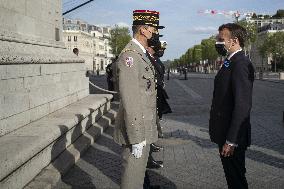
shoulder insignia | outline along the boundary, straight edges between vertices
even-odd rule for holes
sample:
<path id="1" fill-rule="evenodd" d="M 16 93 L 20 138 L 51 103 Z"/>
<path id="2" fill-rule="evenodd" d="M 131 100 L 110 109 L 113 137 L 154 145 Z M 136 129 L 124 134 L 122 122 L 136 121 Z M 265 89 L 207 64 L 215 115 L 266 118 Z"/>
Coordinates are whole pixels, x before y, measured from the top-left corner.
<path id="1" fill-rule="evenodd" d="M 134 63 L 133 58 L 134 57 L 127 57 L 125 61 L 126 66 L 128 67 L 132 67 Z"/>
<path id="2" fill-rule="evenodd" d="M 124 49 L 122 52 L 122 53 L 127 52 L 134 52 L 140 55 L 141 57 L 142 55 L 142 54 L 136 50 L 132 49 Z"/>

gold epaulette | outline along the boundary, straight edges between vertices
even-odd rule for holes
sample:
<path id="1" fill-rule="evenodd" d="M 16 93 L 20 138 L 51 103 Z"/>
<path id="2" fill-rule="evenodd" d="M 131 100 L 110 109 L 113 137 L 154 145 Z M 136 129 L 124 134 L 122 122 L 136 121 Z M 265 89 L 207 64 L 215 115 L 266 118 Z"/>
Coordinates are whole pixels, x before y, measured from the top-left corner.
<path id="1" fill-rule="evenodd" d="M 122 53 L 131 51 L 136 53 L 140 55 L 141 57 L 142 55 L 142 54 L 136 50 L 132 49 L 126 49 L 121 52 Z"/>

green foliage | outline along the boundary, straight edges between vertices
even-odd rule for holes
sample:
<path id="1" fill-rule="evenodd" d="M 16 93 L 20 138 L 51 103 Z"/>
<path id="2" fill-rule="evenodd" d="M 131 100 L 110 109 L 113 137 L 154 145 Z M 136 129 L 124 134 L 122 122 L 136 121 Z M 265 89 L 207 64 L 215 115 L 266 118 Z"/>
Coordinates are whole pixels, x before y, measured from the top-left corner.
<path id="1" fill-rule="evenodd" d="M 283 57 L 284 57 L 284 32 L 278 32 L 271 34 L 266 36 L 266 37 L 262 45 L 260 45 L 259 50 L 261 54 L 262 55 L 264 56 L 270 54 L 277 55 Z"/>
<path id="2" fill-rule="evenodd" d="M 245 28 L 247 32 L 247 41 L 246 46 L 250 45 L 250 43 L 252 43 L 256 41 L 257 35 L 257 26 L 255 24 L 246 22 L 247 21 L 244 20 L 237 22 L 237 24 Z"/>
<path id="3" fill-rule="evenodd" d="M 278 12 L 276 14 L 271 17 L 275 18 L 284 18 L 284 10 L 283 9 L 281 10 L 281 9 L 276 11 Z"/>
<path id="4" fill-rule="evenodd" d="M 263 58 L 264 57 L 270 55 L 272 55 L 273 59 L 273 61 L 277 60 L 278 68 L 280 68 L 284 67 L 283 63 L 284 53 L 284 32 L 277 32 L 266 36 L 263 42 L 258 48 L 259 51 Z"/>
<path id="5" fill-rule="evenodd" d="M 209 63 L 214 61 L 217 59 L 218 55 L 218 54 L 215 49 L 215 41 L 216 41 L 214 36 L 210 37 L 210 38 L 202 40 L 201 44 L 196 45 L 190 48 L 178 59 L 176 59 L 172 62 L 171 63 L 171 67 L 186 66 L 194 65 L 199 64 L 200 61 L 203 60 L 208 59 L 209 61 Z"/>
<path id="6" fill-rule="evenodd" d="M 260 40 L 260 39 L 255 42 L 256 45 L 260 54 L 263 58 L 268 55 L 268 48 L 267 44 L 268 46 L 267 40 L 268 42 L 268 36 L 266 33 L 262 40 Z"/>
<path id="7" fill-rule="evenodd" d="M 254 19 L 258 18 L 257 17 L 256 13 L 253 13 L 252 18 Z"/>
<path id="8" fill-rule="evenodd" d="M 120 53 L 131 39 L 130 33 L 128 28 L 126 27 L 121 27 L 115 26 L 111 31 L 110 45 L 112 49 L 114 55 L 115 54 L 117 57 Z"/>
<path id="9" fill-rule="evenodd" d="M 179 66 L 179 59 L 174 59 L 175 60 L 171 63 L 170 67 L 172 68 L 175 68 Z"/>
<path id="10" fill-rule="evenodd" d="M 269 15 L 264 15 L 264 19 L 270 19 L 272 17 Z"/>
<path id="11" fill-rule="evenodd" d="M 210 63 L 217 59 L 218 55 L 217 51 L 215 49 L 215 43 L 216 41 L 214 37 L 209 37 L 211 38 L 202 40 L 201 44 L 202 54 L 202 59 L 204 60 L 208 59 L 209 63 Z"/>
<path id="12" fill-rule="evenodd" d="M 186 54 L 185 52 L 188 64 L 192 64 L 193 62 L 193 48 L 189 48 L 186 52 Z"/>
<path id="13" fill-rule="evenodd" d="M 202 48 L 200 44 L 199 45 L 195 45 L 193 48 L 193 53 L 192 58 L 193 56 L 193 62 L 198 63 L 199 63 L 200 60 L 202 60 Z"/>

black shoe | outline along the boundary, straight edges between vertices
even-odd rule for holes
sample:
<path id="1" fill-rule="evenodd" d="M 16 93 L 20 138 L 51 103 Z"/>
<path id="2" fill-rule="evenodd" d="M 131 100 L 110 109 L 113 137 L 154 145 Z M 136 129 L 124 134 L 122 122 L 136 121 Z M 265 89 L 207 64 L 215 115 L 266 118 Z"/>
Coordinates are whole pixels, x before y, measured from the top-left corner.
<path id="1" fill-rule="evenodd" d="M 155 145 L 153 142 L 150 146 L 150 151 L 153 152 L 158 152 L 164 149 L 163 148 L 163 147 Z"/>
<path id="2" fill-rule="evenodd" d="M 163 161 L 159 161 L 151 160 L 153 161 L 148 161 L 147 166 L 147 168 L 152 169 L 156 169 L 163 168 Z"/>
<path id="3" fill-rule="evenodd" d="M 154 185 L 150 186 L 150 189 L 161 189 L 161 186 L 157 185 Z"/>

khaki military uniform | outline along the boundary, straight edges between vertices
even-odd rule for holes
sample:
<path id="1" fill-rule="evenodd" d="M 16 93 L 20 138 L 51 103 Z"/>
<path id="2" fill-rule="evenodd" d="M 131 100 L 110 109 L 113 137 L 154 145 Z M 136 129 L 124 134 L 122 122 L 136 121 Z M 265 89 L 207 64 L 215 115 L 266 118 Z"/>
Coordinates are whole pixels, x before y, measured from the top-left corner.
<path id="1" fill-rule="evenodd" d="M 156 142 L 158 139 L 158 135 L 156 121 L 157 110 L 156 109 L 156 97 L 157 93 L 156 89 L 155 72 L 151 63 L 141 48 L 135 43 L 135 42 L 130 41 L 120 55 L 117 62 L 117 70 L 119 86 L 120 102 L 118 113 L 116 119 L 116 124 L 114 132 L 114 141 L 123 146 L 123 151 L 122 155 L 123 161 L 123 165 L 121 187 L 124 188 L 142 188 L 150 148 L 149 147 L 150 144 Z M 131 145 L 143 142 L 146 140 L 146 145 L 143 149 L 142 158 L 136 159 L 131 153 Z"/>

